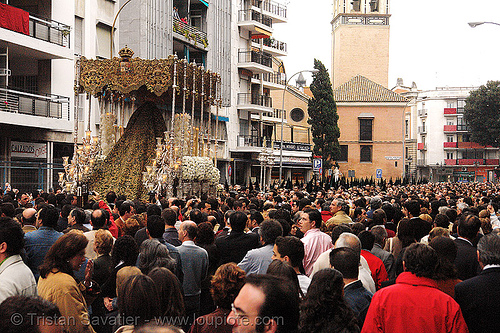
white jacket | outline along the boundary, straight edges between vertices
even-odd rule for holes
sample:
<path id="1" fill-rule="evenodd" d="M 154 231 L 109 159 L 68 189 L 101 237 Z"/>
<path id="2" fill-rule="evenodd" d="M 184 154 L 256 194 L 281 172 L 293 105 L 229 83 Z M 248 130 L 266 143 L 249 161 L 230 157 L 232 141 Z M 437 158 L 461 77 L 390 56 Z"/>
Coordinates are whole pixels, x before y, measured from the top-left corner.
<path id="1" fill-rule="evenodd" d="M 0 266 L 0 304 L 7 298 L 11 296 L 23 295 L 24 296 L 36 296 L 37 294 L 36 282 L 32 272 L 23 261 L 20 255 L 12 255 L 5 260 Z"/>

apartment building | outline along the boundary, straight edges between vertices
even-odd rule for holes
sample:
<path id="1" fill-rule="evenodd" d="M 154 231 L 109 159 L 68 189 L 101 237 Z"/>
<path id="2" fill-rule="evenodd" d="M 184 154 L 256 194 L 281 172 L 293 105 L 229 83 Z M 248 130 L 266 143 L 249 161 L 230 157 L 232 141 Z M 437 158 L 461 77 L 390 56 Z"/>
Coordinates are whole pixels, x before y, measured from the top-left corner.
<path id="1" fill-rule="evenodd" d="M 418 117 L 417 122 L 417 171 L 419 177 L 435 182 L 441 181 L 462 182 L 468 182 L 475 181 L 482 182 L 494 180 L 494 169 L 499 166 L 499 149 L 488 146 L 484 146 L 471 141 L 471 136 L 464 118 L 464 112 L 465 100 L 475 87 L 439 87 L 434 90 L 422 91 L 418 93 L 417 102 Z"/>

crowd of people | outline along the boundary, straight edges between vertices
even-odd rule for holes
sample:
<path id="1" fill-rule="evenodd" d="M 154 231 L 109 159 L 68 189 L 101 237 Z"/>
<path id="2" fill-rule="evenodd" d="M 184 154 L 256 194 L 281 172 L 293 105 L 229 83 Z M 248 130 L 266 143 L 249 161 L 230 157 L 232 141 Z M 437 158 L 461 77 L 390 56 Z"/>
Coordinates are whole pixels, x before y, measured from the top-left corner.
<path id="1" fill-rule="evenodd" d="M 417 185 L 391 185 L 382 189 L 376 186 L 322 189 L 309 193 L 304 188 L 278 189 L 262 192 L 236 186 L 212 196 L 177 198 L 156 197 L 152 202 L 123 196 L 111 191 L 102 198 L 97 193 L 80 207 L 76 195 L 61 193 L 25 193 L 8 188 L 0 197 L 0 332 L 206 332 L 497 332 L 500 312 L 500 220 L 500 186 L 490 183 L 430 183 Z"/>

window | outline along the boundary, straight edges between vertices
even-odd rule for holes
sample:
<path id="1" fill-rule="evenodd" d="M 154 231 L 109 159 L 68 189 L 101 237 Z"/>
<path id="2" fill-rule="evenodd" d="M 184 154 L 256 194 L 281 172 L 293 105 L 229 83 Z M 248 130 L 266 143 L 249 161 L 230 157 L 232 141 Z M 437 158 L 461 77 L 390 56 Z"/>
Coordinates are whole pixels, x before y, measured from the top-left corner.
<path id="1" fill-rule="evenodd" d="M 453 152 L 448 152 L 447 155 L 447 159 L 454 159 L 453 154 Z"/>
<path id="2" fill-rule="evenodd" d="M 407 147 L 405 147 L 405 158 L 408 159 L 409 155 L 409 148 Z"/>
<path id="3" fill-rule="evenodd" d="M 338 161 L 341 162 L 348 162 L 348 145 L 340 145 L 340 156 Z"/>
<path id="4" fill-rule="evenodd" d="M 447 136 L 447 142 L 455 142 L 453 140 L 453 136 Z"/>
<path id="5" fill-rule="evenodd" d="M 77 16 L 75 16 L 75 42 L 74 49 L 75 54 L 80 55 L 84 54 L 83 53 L 83 43 L 84 39 L 83 32 L 84 32 L 83 19 Z"/>
<path id="6" fill-rule="evenodd" d="M 372 162 L 372 146 L 361 146 L 360 149 L 360 162 Z"/>
<path id="7" fill-rule="evenodd" d="M 408 137 L 409 135 L 409 120 L 405 120 L 405 137 Z"/>
<path id="8" fill-rule="evenodd" d="M 305 115 L 304 111 L 302 109 L 298 108 L 293 108 L 290 113 L 290 117 L 293 121 L 298 122 L 302 121 L 304 119 Z"/>
<path id="9" fill-rule="evenodd" d="M 109 58 L 111 51 L 110 47 L 111 39 L 111 28 L 109 25 L 98 23 L 96 26 L 96 35 L 97 49 L 96 56 L 103 58 Z"/>
<path id="10" fill-rule="evenodd" d="M 447 101 L 447 108 L 453 108 L 457 107 L 455 105 L 455 101 L 451 100 Z"/>
<path id="11" fill-rule="evenodd" d="M 373 119 L 359 119 L 360 131 L 359 141 L 372 141 L 372 127 Z"/>

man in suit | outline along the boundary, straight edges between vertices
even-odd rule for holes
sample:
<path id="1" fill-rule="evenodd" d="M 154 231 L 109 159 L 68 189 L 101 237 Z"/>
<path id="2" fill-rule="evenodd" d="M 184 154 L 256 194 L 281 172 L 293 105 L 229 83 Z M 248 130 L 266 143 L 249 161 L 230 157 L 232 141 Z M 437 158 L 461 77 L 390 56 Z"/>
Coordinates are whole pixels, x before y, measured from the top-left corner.
<path id="1" fill-rule="evenodd" d="M 471 333 L 480 332 L 484 333 L 491 332 L 498 332 L 498 317 L 500 313 L 500 290 L 498 286 L 500 282 L 500 238 L 497 233 L 491 233 L 482 237 L 478 244 L 478 253 L 479 263 L 483 270 L 479 275 L 455 285 L 455 298 L 462 310 L 464 318 Z"/>
<path id="2" fill-rule="evenodd" d="M 183 221 L 180 227 L 179 234 L 179 238 L 182 242 L 181 246 L 177 247 L 182 261 L 182 268 L 184 276 L 182 286 L 186 311 L 186 314 L 190 323 L 199 315 L 200 309 L 201 281 L 206 278 L 208 271 L 208 254 L 206 250 L 194 244 L 194 239 L 196 238 L 198 230 L 196 223 L 189 221 Z"/>
<path id="3" fill-rule="evenodd" d="M 386 251 L 383 249 L 388 235 L 387 231 L 383 225 L 377 225 L 372 227 L 370 231 L 375 237 L 375 241 L 373 246 L 370 252 L 376 256 L 381 259 L 386 269 L 389 279 L 395 278 L 395 274 L 394 269 L 395 268 L 394 261 L 394 257 L 391 252 Z"/>
<path id="4" fill-rule="evenodd" d="M 458 232 L 458 238 L 454 240 L 454 241 L 457 246 L 457 256 L 455 260 L 455 266 L 458 272 L 458 279 L 465 280 L 474 277 L 479 273 L 480 269 L 478 260 L 476 247 L 474 246 L 472 241 L 478 234 L 481 224 L 480 219 L 476 216 L 471 214 L 469 215 L 463 215 L 460 219 L 457 230 Z"/>
<path id="5" fill-rule="evenodd" d="M 423 237 L 429 234 L 432 228 L 431 224 L 419 218 L 420 212 L 420 205 L 419 201 L 415 200 L 411 200 L 404 203 L 403 212 L 410 220 L 410 222 L 415 233 L 415 238 L 418 242 Z"/>
<path id="6" fill-rule="evenodd" d="M 259 237 L 254 233 L 245 233 L 244 231 L 248 219 L 246 214 L 240 211 L 235 211 L 230 217 L 228 221 L 231 229 L 228 235 L 220 237 L 215 240 L 215 243 L 221 255 L 219 265 L 231 262 L 239 263 L 244 257 L 249 250 L 259 247 Z"/>

